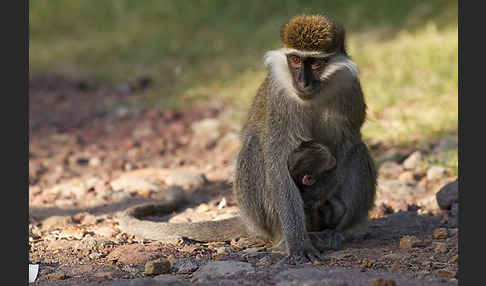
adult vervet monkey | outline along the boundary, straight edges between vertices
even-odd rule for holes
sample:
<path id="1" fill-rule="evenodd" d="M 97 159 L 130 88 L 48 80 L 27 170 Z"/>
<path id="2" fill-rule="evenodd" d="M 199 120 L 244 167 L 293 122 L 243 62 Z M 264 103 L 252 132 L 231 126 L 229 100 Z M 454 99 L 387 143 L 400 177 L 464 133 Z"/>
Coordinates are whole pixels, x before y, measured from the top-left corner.
<path id="1" fill-rule="evenodd" d="M 362 140 L 360 131 L 366 117 L 366 106 L 359 81 L 357 65 L 348 57 L 345 47 L 345 32 L 343 27 L 330 17 L 323 15 L 301 15 L 293 18 L 283 26 L 281 31 L 282 49 L 266 52 L 263 63 L 269 72 L 255 96 L 242 132 L 242 148 L 238 154 L 234 184 L 234 191 L 242 217 L 218 221 L 174 224 L 143 221 L 137 218 L 151 214 L 172 212 L 184 203 L 184 198 L 177 197 L 162 204 L 137 206 L 126 211 L 119 220 L 121 230 L 147 238 L 168 241 L 182 236 L 201 241 L 227 240 L 248 232 L 263 235 L 272 240 L 277 247 L 282 246 L 289 258 L 300 260 L 313 260 L 319 257 L 320 251 L 326 249 L 326 240 L 333 241 L 344 231 L 364 220 L 374 203 L 376 184 L 376 171 L 368 150 Z M 332 213 L 332 223 L 324 222 L 318 231 L 309 232 L 306 227 L 306 220 L 302 197 L 290 174 L 287 164 L 288 157 L 302 142 L 311 140 L 327 147 L 335 159 L 336 166 L 326 177 L 334 182 L 332 188 L 316 183 L 316 187 L 323 188 L 320 192 L 327 199 L 325 210 Z"/>
<path id="2" fill-rule="evenodd" d="M 334 234 L 338 235 L 366 218 L 374 203 L 376 184 L 376 171 L 368 150 L 362 140 L 360 131 L 366 117 L 366 107 L 358 75 L 358 67 L 348 56 L 345 47 L 345 32 L 343 27 L 333 19 L 324 15 L 300 15 L 291 19 L 281 30 L 282 49 L 267 52 L 263 60 L 268 72 L 254 99 L 242 132 L 243 146 L 238 156 L 235 177 L 234 191 L 244 220 L 251 229 L 272 239 L 277 245 L 282 244 L 288 257 L 300 260 L 315 260 L 320 253 L 311 239 L 322 238 L 327 239 Z M 337 185 L 332 197 L 339 201 L 343 210 L 338 223 L 332 228 L 310 234 L 306 228 L 303 201 L 287 167 L 288 155 L 303 142 L 311 140 L 327 146 L 336 159 L 335 177 Z"/>

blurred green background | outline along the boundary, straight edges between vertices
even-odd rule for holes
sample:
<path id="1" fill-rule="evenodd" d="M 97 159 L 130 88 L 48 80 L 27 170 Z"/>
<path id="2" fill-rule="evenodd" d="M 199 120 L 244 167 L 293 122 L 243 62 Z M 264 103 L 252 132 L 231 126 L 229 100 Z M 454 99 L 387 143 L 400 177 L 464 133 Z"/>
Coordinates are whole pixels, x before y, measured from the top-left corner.
<path id="1" fill-rule="evenodd" d="M 347 29 L 348 52 L 360 67 L 362 84 L 369 108 L 368 119 L 363 129 L 363 137 L 393 144 L 418 144 L 432 141 L 450 134 L 457 134 L 458 122 L 458 2 L 450 0 L 402 0 L 398 1 L 382 0 L 361 1 L 357 0 L 328 1 L 258 0 L 235 1 L 211 0 L 202 1 L 112 0 L 93 1 L 87 0 L 50 0 L 46 1 L 30 1 L 30 75 L 49 73 L 86 76 L 92 79 L 107 82 L 124 82 L 146 75 L 154 79 L 154 86 L 141 104 L 163 109 L 185 107 L 210 101 L 220 101 L 233 110 L 236 121 L 241 120 L 265 74 L 262 58 L 266 50 L 280 48 L 279 29 L 290 17 L 300 13 L 327 13 L 337 18 Z M 457 149 L 450 157 L 457 167 Z"/>

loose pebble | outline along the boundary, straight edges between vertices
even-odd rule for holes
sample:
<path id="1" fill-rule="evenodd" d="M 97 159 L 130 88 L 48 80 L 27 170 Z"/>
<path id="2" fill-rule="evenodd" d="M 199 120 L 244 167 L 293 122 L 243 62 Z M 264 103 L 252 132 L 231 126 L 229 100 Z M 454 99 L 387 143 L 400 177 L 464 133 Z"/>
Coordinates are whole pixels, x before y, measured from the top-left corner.
<path id="1" fill-rule="evenodd" d="M 171 264 L 167 259 L 163 258 L 160 258 L 155 260 L 149 261 L 145 264 L 145 269 L 144 274 L 147 275 L 153 275 L 166 274 L 171 272 Z"/>
<path id="2" fill-rule="evenodd" d="M 444 239 L 450 236 L 446 228 L 436 228 L 433 233 L 433 237 L 436 239 Z"/>

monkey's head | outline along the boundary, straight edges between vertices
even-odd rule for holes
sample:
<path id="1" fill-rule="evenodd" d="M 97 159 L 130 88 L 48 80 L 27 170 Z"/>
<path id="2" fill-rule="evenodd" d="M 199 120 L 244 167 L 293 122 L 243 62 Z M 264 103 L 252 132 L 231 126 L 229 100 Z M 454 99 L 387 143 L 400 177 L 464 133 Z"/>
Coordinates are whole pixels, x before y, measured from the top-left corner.
<path id="1" fill-rule="evenodd" d="M 304 185 L 312 185 L 321 177 L 336 166 L 336 160 L 327 146 L 321 144 L 312 140 L 303 142 L 290 154 L 287 162 L 290 175 L 299 188 Z"/>
<path id="2" fill-rule="evenodd" d="M 287 88 L 293 90 L 300 99 L 305 101 L 313 98 L 318 95 L 325 81 L 335 72 L 340 69 L 346 67 L 357 73 L 357 67 L 347 56 L 345 45 L 345 31 L 343 26 L 330 17 L 325 15 L 298 15 L 289 20 L 282 28 L 280 34 L 284 48 L 278 51 L 269 52 L 266 56 L 266 64 L 273 69 L 275 73 L 280 75 L 280 82 L 290 82 L 283 85 Z M 285 61 L 287 71 L 280 71 L 276 69 L 284 69 L 282 62 Z"/>

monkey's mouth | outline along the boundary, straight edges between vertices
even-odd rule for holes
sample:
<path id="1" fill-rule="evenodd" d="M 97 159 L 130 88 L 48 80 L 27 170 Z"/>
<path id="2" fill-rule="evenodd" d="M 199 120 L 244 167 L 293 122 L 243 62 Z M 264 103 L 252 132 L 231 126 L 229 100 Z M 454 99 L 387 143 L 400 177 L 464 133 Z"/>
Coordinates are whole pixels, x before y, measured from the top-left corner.
<path id="1" fill-rule="evenodd" d="M 297 88 L 295 89 L 296 91 L 297 96 L 302 100 L 307 101 L 305 100 L 310 100 L 314 98 L 318 90 L 319 89 L 312 87 L 310 87 L 303 90 L 297 89 Z"/>
<path id="2" fill-rule="evenodd" d="M 312 99 L 314 96 L 312 94 L 308 94 L 297 92 L 298 97 L 303 100 L 305 101 L 308 100 Z"/>

